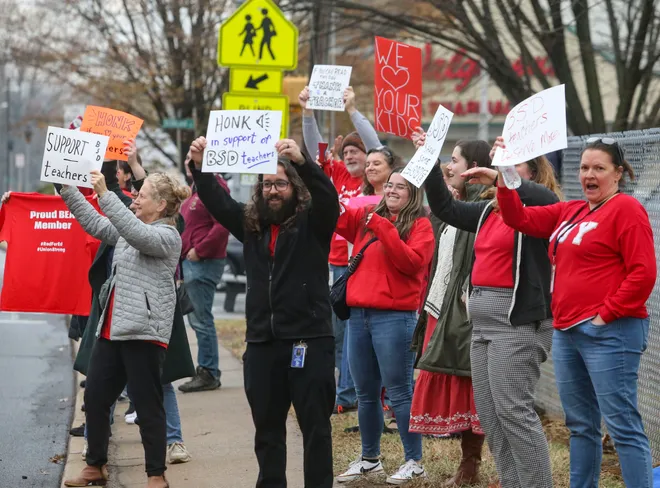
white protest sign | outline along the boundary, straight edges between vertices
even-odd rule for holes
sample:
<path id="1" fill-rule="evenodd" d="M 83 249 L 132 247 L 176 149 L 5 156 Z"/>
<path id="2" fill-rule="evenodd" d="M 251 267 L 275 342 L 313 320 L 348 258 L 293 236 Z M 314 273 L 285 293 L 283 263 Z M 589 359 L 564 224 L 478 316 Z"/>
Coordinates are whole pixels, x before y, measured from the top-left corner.
<path id="1" fill-rule="evenodd" d="M 548 153 L 566 148 L 567 140 L 565 86 L 561 85 L 545 90 L 521 102 L 512 109 L 507 116 L 502 135 L 507 149 L 498 148 L 492 161 L 492 166 L 512 166 L 529 161 L 534 158 Z"/>
<path id="2" fill-rule="evenodd" d="M 54 127 L 48 128 L 40 178 L 41 181 L 83 187 L 92 188 L 90 174 L 91 170 L 100 170 L 102 165 L 110 137 L 90 133 Z"/>
<path id="3" fill-rule="evenodd" d="M 315 65 L 309 83 L 310 97 L 307 103 L 307 109 L 314 110 L 344 111 L 345 107 L 343 99 L 344 92 L 350 84 L 350 79 L 352 71 L 352 67 L 346 66 L 324 65 Z"/>
<path id="4" fill-rule="evenodd" d="M 221 173 L 238 173 L 275 174 L 277 170 L 277 163 L 278 155 L 274 145 L 279 140 L 282 121 L 282 111 L 242 110 L 211 111 L 206 135 L 207 143 L 202 166 L 202 172 Z"/>
<path id="5" fill-rule="evenodd" d="M 450 111 L 440 104 L 426 134 L 425 145 L 419 148 L 401 173 L 403 177 L 417 187 L 421 187 L 434 165 L 436 164 L 443 146 L 453 115 L 454 114 Z"/>

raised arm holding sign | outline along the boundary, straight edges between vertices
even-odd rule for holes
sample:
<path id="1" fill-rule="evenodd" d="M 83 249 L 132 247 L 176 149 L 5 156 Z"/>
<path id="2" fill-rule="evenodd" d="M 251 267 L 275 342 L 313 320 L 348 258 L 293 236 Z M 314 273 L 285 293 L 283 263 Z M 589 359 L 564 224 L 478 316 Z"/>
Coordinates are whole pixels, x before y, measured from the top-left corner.
<path id="1" fill-rule="evenodd" d="M 447 135 L 449 126 L 453 117 L 453 113 L 440 104 L 437 110 L 428 131 L 425 135 L 424 144 L 419 146 L 413 157 L 404 169 L 402 175 L 405 179 L 419 188 L 423 184 L 431 170 L 436 163 Z"/>
<path id="2" fill-rule="evenodd" d="M 277 173 L 277 163 L 278 155 L 274 145 L 279 139 L 282 120 L 282 112 L 277 111 L 239 110 L 213 111 L 210 114 L 206 138 L 207 143 L 202 166 L 202 172 L 273 174 Z"/>

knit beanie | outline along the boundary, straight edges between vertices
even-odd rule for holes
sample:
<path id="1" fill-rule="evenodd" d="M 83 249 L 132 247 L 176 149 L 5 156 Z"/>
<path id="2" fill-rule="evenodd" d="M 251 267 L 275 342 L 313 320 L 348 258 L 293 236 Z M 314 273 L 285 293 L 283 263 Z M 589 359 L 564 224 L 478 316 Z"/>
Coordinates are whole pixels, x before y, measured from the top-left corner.
<path id="1" fill-rule="evenodd" d="M 366 149 L 364 144 L 362 140 L 357 132 L 352 132 L 346 136 L 343 140 L 342 149 L 342 154 L 343 156 L 344 149 L 348 146 L 353 146 L 357 148 L 366 154 Z"/>

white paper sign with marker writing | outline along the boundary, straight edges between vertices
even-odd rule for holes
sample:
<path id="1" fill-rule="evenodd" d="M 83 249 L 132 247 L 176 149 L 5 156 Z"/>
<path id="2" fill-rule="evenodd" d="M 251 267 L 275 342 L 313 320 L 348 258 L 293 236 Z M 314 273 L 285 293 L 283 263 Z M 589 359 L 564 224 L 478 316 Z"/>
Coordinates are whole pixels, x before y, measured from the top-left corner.
<path id="1" fill-rule="evenodd" d="M 307 103 L 307 109 L 315 110 L 343 111 L 345 107 L 343 99 L 345 91 L 350 84 L 350 80 L 352 67 L 346 66 L 322 65 L 315 65 L 309 82 L 310 97 Z"/>
<path id="2" fill-rule="evenodd" d="M 567 148 L 567 140 L 565 86 L 561 85 L 545 90 L 525 100 L 514 107 L 509 113 L 506 118 L 502 135 L 506 149 L 497 148 L 492 164 L 494 166 L 512 166 L 526 162 L 536 157 Z"/>
<path id="3" fill-rule="evenodd" d="M 417 187 L 421 187 L 433 167 L 437 162 L 447 135 L 450 124 L 453 117 L 453 113 L 440 104 L 426 134 L 425 145 L 419 148 L 406 166 L 402 173 L 402 176 Z"/>
<path id="4" fill-rule="evenodd" d="M 278 155 L 274 145 L 279 140 L 282 121 L 282 111 L 234 110 L 222 110 L 220 111 L 211 111 L 206 136 L 207 144 L 203 159 L 202 172 L 219 173 L 238 173 L 275 174 L 277 170 L 277 163 Z"/>
<path id="5" fill-rule="evenodd" d="M 109 137 L 92 133 L 53 127 L 48 128 L 40 178 L 41 181 L 83 187 L 92 188 L 90 172 L 101 169 L 109 141 Z"/>

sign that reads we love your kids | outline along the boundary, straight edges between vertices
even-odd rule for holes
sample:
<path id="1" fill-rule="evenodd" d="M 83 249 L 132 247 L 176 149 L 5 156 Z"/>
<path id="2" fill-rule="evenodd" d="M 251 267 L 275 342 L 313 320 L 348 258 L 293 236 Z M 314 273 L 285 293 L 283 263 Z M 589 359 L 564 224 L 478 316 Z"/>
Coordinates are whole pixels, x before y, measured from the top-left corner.
<path id="1" fill-rule="evenodd" d="M 278 156 L 274 144 L 279 140 L 282 121 L 282 111 L 237 110 L 211 111 L 206 135 L 207 143 L 202 166 L 202 172 L 221 173 L 239 173 L 276 174 Z"/>
<path id="2" fill-rule="evenodd" d="M 418 48 L 380 37 L 375 37 L 375 114 L 376 130 L 411 139 L 415 129 L 421 125 L 422 109 L 422 51 Z"/>

